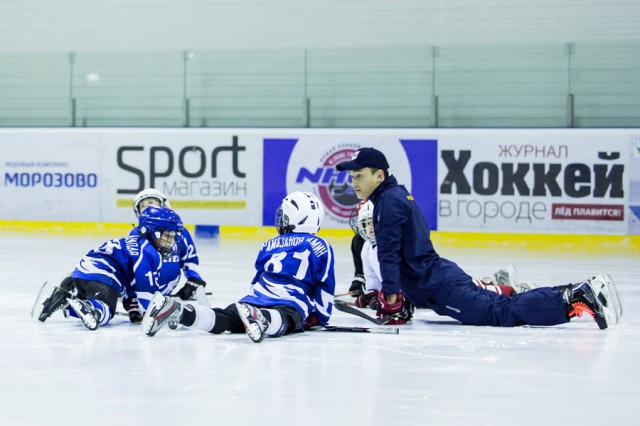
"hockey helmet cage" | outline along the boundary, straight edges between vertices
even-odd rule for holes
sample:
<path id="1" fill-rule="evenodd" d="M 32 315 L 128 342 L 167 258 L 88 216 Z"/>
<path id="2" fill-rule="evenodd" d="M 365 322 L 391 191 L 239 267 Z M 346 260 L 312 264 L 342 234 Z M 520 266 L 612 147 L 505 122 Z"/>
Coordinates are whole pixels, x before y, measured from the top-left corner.
<path id="1" fill-rule="evenodd" d="M 165 245 L 162 241 L 164 231 L 173 231 L 176 235 L 181 233 L 183 229 L 183 222 L 177 213 L 168 207 L 163 207 L 149 206 L 140 214 L 138 228 L 140 235 L 148 239 L 160 253 L 165 258 L 174 252 L 176 248 L 175 239 L 169 245 Z"/>
<path id="2" fill-rule="evenodd" d="M 373 222 L 373 209 L 374 207 L 371 201 L 366 201 L 360 208 L 358 212 L 358 217 L 357 224 L 358 232 L 363 239 L 369 241 L 375 245 L 376 240 Z"/>

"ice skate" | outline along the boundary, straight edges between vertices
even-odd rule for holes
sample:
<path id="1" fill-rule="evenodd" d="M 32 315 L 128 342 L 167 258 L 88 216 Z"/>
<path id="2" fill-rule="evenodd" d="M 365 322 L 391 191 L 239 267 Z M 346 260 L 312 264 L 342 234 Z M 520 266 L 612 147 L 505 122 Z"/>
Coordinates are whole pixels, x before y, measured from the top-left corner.
<path id="1" fill-rule="evenodd" d="M 73 284 L 72 280 L 65 279 L 61 284 L 59 288 L 55 286 L 50 296 L 43 301 L 45 302 L 39 303 L 44 293 L 46 295 L 46 282 L 42 287 L 37 297 L 32 310 L 32 316 L 34 316 L 37 310 L 39 304 L 42 306 L 42 310 L 38 313 L 38 320 L 42 322 L 46 321 L 51 315 L 60 309 L 66 309 L 70 306 L 67 301 L 67 297 L 74 297 L 77 292 Z"/>
<path id="2" fill-rule="evenodd" d="M 151 300 L 142 320 L 142 331 L 149 336 L 153 337 L 165 324 L 169 325 L 175 323 L 177 327 L 183 309 L 181 303 L 170 297 L 163 296 L 160 292 L 156 292 Z"/>
<path id="3" fill-rule="evenodd" d="M 508 266 L 497 271 L 489 278 L 494 285 L 510 286 L 514 289 L 516 293 L 523 293 L 529 290 L 533 289 L 537 287 L 537 285 L 531 282 L 520 282 L 517 273 L 513 264 L 508 265 Z M 487 279 L 485 278 L 483 281 Z"/>
<path id="4" fill-rule="evenodd" d="M 493 274 L 492 281 L 496 285 L 509 286 L 513 287 L 517 289 L 519 285 L 518 277 L 513 264 L 507 265 L 507 267 L 500 269 Z"/>
<path id="5" fill-rule="evenodd" d="M 66 301 L 71 309 L 75 312 L 86 327 L 91 330 L 95 330 L 98 328 L 101 318 L 101 314 L 94 306 L 90 301 L 86 300 L 78 299 L 74 297 L 68 297 Z"/>
<path id="6" fill-rule="evenodd" d="M 239 303 L 234 303 L 237 309 L 244 326 L 247 334 L 251 340 L 257 343 L 261 342 L 265 336 L 265 332 L 269 325 L 268 321 L 261 312 L 259 308 L 250 305 Z"/>
<path id="7" fill-rule="evenodd" d="M 514 290 L 515 289 L 517 293 L 521 293 L 537 288 L 537 284 L 536 284 L 532 282 L 519 282 L 517 286 L 514 286 Z"/>
<path id="8" fill-rule="evenodd" d="M 615 285 L 611 277 L 607 274 L 602 274 L 594 277 L 590 280 L 592 288 L 596 291 L 598 297 L 606 307 L 612 313 L 612 317 L 615 320 L 607 321 L 609 325 L 617 324 L 622 316 L 623 312 L 623 308 Z"/>
<path id="9" fill-rule="evenodd" d="M 571 309 L 568 314 L 570 318 L 576 316 L 581 317 L 583 313 L 587 313 L 593 317 L 600 329 L 605 329 L 612 325 L 617 324 L 622 314 L 622 308 L 616 288 L 611 279 L 608 275 L 599 275 L 591 279 L 576 285 L 570 290 L 568 290 L 565 297 Z"/>

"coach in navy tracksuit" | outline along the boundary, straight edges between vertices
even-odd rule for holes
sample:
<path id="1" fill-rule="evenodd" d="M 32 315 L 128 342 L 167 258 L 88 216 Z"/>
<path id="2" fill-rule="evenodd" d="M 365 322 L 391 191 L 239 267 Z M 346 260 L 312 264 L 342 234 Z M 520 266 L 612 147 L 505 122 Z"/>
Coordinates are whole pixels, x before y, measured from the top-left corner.
<path id="1" fill-rule="evenodd" d="M 439 314 L 449 316 L 465 324 L 501 326 L 536 325 L 553 325 L 569 322 L 570 304 L 564 295 L 567 287 L 557 288 L 538 288 L 510 297 L 485 290 L 475 285 L 470 277 L 455 263 L 439 256 L 434 249 L 427 224 L 412 196 L 394 177 L 388 174 L 389 165 L 383 153 L 373 148 L 362 148 L 355 153 L 351 160 L 337 165 L 338 171 L 349 170 L 354 189 L 359 199 L 368 198 L 374 205 L 373 217 L 382 281 L 382 290 L 378 295 L 378 303 L 376 307 L 381 314 L 410 318 L 403 296 L 417 308 L 430 308 Z"/>

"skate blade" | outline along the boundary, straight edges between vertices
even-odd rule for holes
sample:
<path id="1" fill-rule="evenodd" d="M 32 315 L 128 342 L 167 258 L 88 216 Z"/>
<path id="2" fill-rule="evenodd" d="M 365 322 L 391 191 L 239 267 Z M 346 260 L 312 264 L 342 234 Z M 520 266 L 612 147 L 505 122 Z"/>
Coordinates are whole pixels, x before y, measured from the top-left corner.
<path id="1" fill-rule="evenodd" d="M 610 276 L 608 275 L 600 275 L 597 281 L 598 285 L 596 289 L 597 292 L 596 297 L 600 298 L 601 295 L 606 301 L 606 306 L 603 307 L 606 321 L 608 326 L 616 325 L 619 321 L 622 314 L 620 302 L 617 290 Z"/>
<path id="2" fill-rule="evenodd" d="M 610 299 L 617 318 L 616 323 L 619 321 L 623 314 L 623 308 L 618 291 L 612 278 L 606 273 L 603 277 L 610 295 Z"/>
<path id="3" fill-rule="evenodd" d="M 30 313 L 33 319 L 39 319 L 41 313 L 43 309 L 43 304 L 46 299 L 51 296 L 55 288 L 53 285 L 49 285 L 48 282 L 44 282 L 41 286 L 38 292 Z"/>
<path id="4" fill-rule="evenodd" d="M 199 285 L 196 289 L 195 294 L 195 300 L 196 300 L 198 304 L 205 306 L 209 308 L 213 308 L 209 302 L 205 291 L 203 287 Z"/>

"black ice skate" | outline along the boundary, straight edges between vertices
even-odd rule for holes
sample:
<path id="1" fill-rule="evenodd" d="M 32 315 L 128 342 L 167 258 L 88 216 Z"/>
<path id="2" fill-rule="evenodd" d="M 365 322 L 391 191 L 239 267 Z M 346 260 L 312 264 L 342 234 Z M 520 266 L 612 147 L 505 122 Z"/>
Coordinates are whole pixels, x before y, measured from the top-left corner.
<path id="1" fill-rule="evenodd" d="M 70 297 L 66 299 L 70 308 L 75 312 L 86 327 L 91 330 L 95 330 L 98 328 L 101 318 L 101 314 L 94 306 L 90 301 Z"/>
<path id="2" fill-rule="evenodd" d="M 571 318 L 576 316 L 581 317 L 583 313 L 587 313 L 592 316 L 600 329 L 605 329 L 612 325 L 617 324 L 622 314 L 622 306 L 616 289 L 611 278 L 607 275 L 599 275 L 589 280 L 575 285 L 565 293 L 565 298 L 568 304 L 568 316 Z"/>
<path id="3" fill-rule="evenodd" d="M 147 310 L 144 315 L 142 322 L 142 329 L 144 333 L 151 337 L 152 337 L 167 323 L 173 330 L 172 324 L 177 327 L 183 308 L 181 303 L 170 297 L 163 296 L 160 292 L 156 292 L 150 302 Z"/>
<path id="4" fill-rule="evenodd" d="M 269 325 L 269 321 L 263 315 L 259 308 L 247 304 L 235 303 L 237 309 L 244 326 L 247 334 L 252 341 L 259 344 L 265 337 L 265 332 Z"/>
<path id="5" fill-rule="evenodd" d="M 61 283 L 60 287 L 55 287 L 52 293 L 42 304 L 42 310 L 37 319 L 42 322 L 46 321 L 51 315 L 60 309 L 65 309 L 69 307 L 67 300 L 70 297 L 74 297 L 77 292 L 71 279 L 66 279 Z M 39 302 L 36 299 L 36 304 Z"/>

